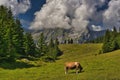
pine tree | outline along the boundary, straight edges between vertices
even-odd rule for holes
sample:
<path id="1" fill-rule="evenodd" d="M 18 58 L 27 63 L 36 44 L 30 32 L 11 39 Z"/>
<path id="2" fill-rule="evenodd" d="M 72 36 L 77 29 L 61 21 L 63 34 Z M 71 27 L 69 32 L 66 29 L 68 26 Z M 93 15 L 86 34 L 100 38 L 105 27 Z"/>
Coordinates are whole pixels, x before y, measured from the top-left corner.
<path id="1" fill-rule="evenodd" d="M 73 44 L 73 39 L 71 37 L 70 43 Z"/>
<path id="2" fill-rule="evenodd" d="M 113 28 L 113 32 L 117 33 L 117 30 L 115 26 Z"/>
<path id="3" fill-rule="evenodd" d="M 7 19 L 3 21 L 4 28 L 2 29 L 4 29 L 3 33 L 4 33 L 3 39 L 4 39 L 6 43 L 6 47 L 7 53 L 6 51 L 7 54 L 6 55 L 9 60 L 13 60 L 17 57 L 18 53 L 17 52 L 16 46 L 14 43 L 15 38 L 14 40 L 15 35 L 18 35 L 13 33 L 16 31 L 15 28 L 16 26 L 15 25 L 14 18 L 13 18 L 11 10 L 7 10 L 6 14 L 7 12 L 7 14 L 5 18 Z M 4 24 L 5 24 L 5 25 L 4 26 Z"/>
<path id="4" fill-rule="evenodd" d="M 22 28 L 21 29 L 21 24 L 19 20 L 14 18 L 12 14 L 11 9 L 9 9 L 3 6 L 0 6 L 0 57 L 3 58 L 4 58 L 9 61 L 11 60 L 15 60 L 17 58 L 21 55 L 25 55 L 25 51 L 27 55 L 28 53 L 26 52 L 29 52 L 29 55 L 33 56 L 33 52 L 35 51 L 35 47 L 34 42 L 32 39 L 31 35 L 28 35 L 31 37 L 28 37 L 28 36 L 24 38 L 24 34 L 23 34 L 24 32 Z M 26 46 L 29 45 L 24 43 L 28 41 L 27 40 L 30 42 L 27 42 L 31 45 L 29 46 L 30 50 L 28 50 L 27 51 Z M 25 46 L 22 45 L 26 44 L 25 45 Z M 30 39 L 31 41 L 29 41 Z"/>
<path id="5" fill-rule="evenodd" d="M 38 41 L 37 46 L 39 51 L 39 55 L 45 55 L 47 51 L 47 45 L 46 45 L 43 33 L 41 33 Z"/>
<path id="6" fill-rule="evenodd" d="M 24 44 L 25 56 L 35 56 L 36 55 L 35 52 L 36 52 L 35 47 L 36 49 L 34 41 L 32 38 L 31 34 L 29 33 L 25 33 L 24 38 Z"/>
<path id="7" fill-rule="evenodd" d="M 114 27 L 113 30 L 113 35 L 112 35 L 115 47 L 114 50 L 117 50 L 118 49 L 118 45 L 116 37 L 117 38 L 118 37 L 118 33 L 116 27 Z"/>
<path id="8" fill-rule="evenodd" d="M 1 35 L 0 36 L 0 60 L 5 57 L 6 57 L 6 44 Z"/>
<path id="9" fill-rule="evenodd" d="M 56 52 L 54 42 L 51 38 L 48 46 L 48 51 L 47 56 L 52 59 L 55 60 L 56 58 L 56 54 L 57 56 Z"/>
<path id="10" fill-rule="evenodd" d="M 70 39 L 69 38 L 67 42 L 68 42 L 69 45 L 70 43 Z"/>
<path id="11" fill-rule="evenodd" d="M 55 40 L 55 44 L 58 45 L 59 45 L 59 41 L 57 37 Z"/>
<path id="12" fill-rule="evenodd" d="M 103 51 L 103 53 L 110 52 L 114 50 L 115 48 L 115 42 L 113 38 L 114 37 L 111 31 L 107 30 L 105 36 L 102 49 Z"/>
<path id="13" fill-rule="evenodd" d="M 64 40 L 64 44 L 68 43 L 66 42 L 68 41 Z"/>
<path id="14" fill-rule="evenodd" d="M 118 37 L 115 38 L 115 50 L 120 49 L 120 34 L 116 36 Z"/>
<path id="15" fill-rule="evenodd" d="M 55 51 L 56 55 L 56 59 L 58 55 L 59 57 L 61 54 L 61 52 L 58 46 L 59 44 L 58 39 L 56 37 L 54 46 L 56 53 Z"/>
<path id="16" fill-rule="evenodd" d="M 14 30 L 15 30 L 14 34 L 17 34 L 13 36 L 15 37 L 13 39 L 16 46 L 15 45 L 17 52 L 18 53 L 21 55 L 25 53 L 23 47 L 24 41 L 24 37 L 23 33 L 24 33 L 23 29 L 21 28 L 21 24 L 19 20 L 17 18 L 15 21 L 15 26 L 16 26 Z"/>
<path id="17" fill-rule="evenodd" d="M 53 39 L 50 39 L 49 46 L 51 48 L 55 47 L 54 46 L 54 42 Z"/>
<path id="18" fill-rule="evenodd" d="M 48 46 L 49 51 L 48 49 L 48 51 L 47 56 L 53 59 L 54 60 L 56 60 L 58 55 L 59 57 L 61 54 L 61 52 L 59 48 L 58 47 L 58 39 L 56 38 L 54 42 L 51 38 L 49 45 Z"/>
<path id="19" fill-rule="evenodd" d="M 0 6 L 0 60 L 2 57 L 6 57 L 6 41 L 4 39 L 5 27 L 2 26 L 4 26 L 4 22 L 7 12 L 7 8 L 3 7 L 5 6 Z"/>

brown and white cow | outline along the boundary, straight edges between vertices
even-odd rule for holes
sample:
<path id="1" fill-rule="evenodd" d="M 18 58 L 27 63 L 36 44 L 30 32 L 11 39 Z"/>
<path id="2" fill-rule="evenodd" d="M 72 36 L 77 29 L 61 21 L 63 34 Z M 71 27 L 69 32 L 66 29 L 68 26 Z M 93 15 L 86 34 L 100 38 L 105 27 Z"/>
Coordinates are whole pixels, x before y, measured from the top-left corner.
<path id="1" fill-rule="evenodd" d="M 67 74 L 69 69 L 76 69 L 76 74 L 80 71 L 81 72 L 83 68 L 82 67 L 79 62 L 66 62 L 65 65 L 65 74 Z"/>

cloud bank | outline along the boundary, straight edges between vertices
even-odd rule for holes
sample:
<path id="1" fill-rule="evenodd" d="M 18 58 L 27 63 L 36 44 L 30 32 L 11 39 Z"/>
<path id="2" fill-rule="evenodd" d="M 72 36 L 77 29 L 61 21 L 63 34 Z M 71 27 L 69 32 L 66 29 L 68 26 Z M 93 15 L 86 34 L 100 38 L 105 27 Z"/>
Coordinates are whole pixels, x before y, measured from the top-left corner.
<path id="1" fill-rule="evenodd" d="M 0 0 L 0 5 L 4 5 L 11 8 L 14 15 L 17 15 L 21 13 L 25 13 L 29 8 L 30 10 L 31 5 L 30 0 Z"/>
<path id="2" fill-rule="evenodd" d="M 35 13 L 35 18 L 33 22 L 31 24 L 30 29 L 35 30 L 40 30 L 46 28 L 58 28 L 71 29 L 71 28 L 75 30 L 76 31 L 84 32 L 86 29 L 88 27 L 93 30 L 98 31 L 109 28 L 114 27 L 112 26 L 120 27 L 120 0 L 47 0 L 45 5 L 44 3 L 44 5 L 41 10 Z"/>
<path id="3" fill-rule="evenodd" d="M 111 0 L 109 3 L 108 7 L 109 5 L 109 8 L 104 12 L 103 16 L 104 16 L 103 22 L 105 23 L 103 23 L 106 28 L 110 28 L 114 26 L 118 28 L 119 26 L 120 28 L 120 0 Z"/>

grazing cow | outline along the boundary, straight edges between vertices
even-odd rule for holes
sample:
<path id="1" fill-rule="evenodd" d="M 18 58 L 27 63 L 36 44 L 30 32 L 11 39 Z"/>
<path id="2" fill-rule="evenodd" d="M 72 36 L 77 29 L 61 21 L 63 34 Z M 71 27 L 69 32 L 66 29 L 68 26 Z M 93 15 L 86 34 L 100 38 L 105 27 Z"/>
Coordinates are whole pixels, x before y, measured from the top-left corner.
<path id="1" fill-rule="evenodd" d="M 76 69 L 76 74 L 80 71 L 81 72 L 83 68 L 82 67 L 79 62 L 69 62 L 65 63 L 65 74 L 67 74 L 69 69 Z"/>

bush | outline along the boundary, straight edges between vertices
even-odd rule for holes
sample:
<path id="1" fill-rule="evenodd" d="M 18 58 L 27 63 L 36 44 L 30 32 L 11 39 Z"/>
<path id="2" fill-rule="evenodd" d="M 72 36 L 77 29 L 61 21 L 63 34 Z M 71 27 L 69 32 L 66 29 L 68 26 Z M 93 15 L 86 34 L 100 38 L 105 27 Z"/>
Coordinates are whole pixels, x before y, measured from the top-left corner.
<path id="1" fill-rule="evenodd" d="M 55 62 L 55 61 L 52 57 L 48 56 L 44 56 L 40 59 L 42 59 L 42 61 L 47 62 Z"/>

